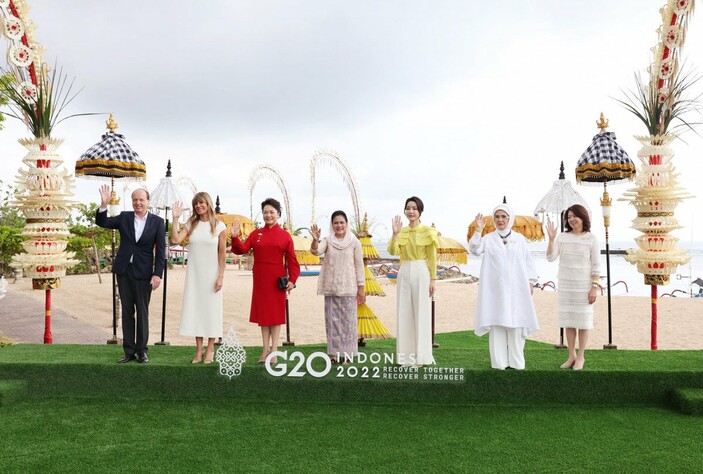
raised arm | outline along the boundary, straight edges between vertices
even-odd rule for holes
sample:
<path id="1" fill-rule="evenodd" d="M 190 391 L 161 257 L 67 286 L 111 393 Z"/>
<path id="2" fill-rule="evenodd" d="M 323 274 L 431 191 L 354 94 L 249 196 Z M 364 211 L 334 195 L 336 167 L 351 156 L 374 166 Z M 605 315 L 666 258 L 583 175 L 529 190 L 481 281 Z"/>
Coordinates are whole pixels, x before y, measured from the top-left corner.
<path id="1" fill-rule="evenodd" d="M 486 221 L 482 214 L 478 213 L 475 218 L 475 225 L 476 229 L 470 240 L 468 240 L 469 246 L 469 251 L 476 256 L 480 256 L 483 252 L 483 245 L 482 232 L 486 225 Z"/>
<path id="2" fill-rule="evenodd" d="M 393 233 L 391 238 L 389 241 L 387 251 L 392 255 L 400 255 L 400 246 L 398 245 L 397 238 L 402 229 L 402 221 L 400 216 L 396 215 L 392 221 L 392 227 Z"/>
<path id="3" fill-rule="evenodd" d="M 175 201 L 172 205 L 172 217 L 173 225 L 170 237 L 170 241 L 174 244 L 180 244 L 188 235 L 189 231 L 187 226 L 181 226 L 179 223 L 179 219 L 183 213 L 184 210 L 180 201 Z"/>
<path id="4" fill-rule="evenodd" d="M 549 262 L 556 260 L 559 254 L 558 250 L 558 246 L 555 245 L 555 241 L 557 233 L 556 225 L 548 218 L 547 225 L 547 232 L 549 240 L 546 252 L 546 257 Z"/>
<path id="5" fill-rule="evenodd" d="M 251 248 L 251 239 L 254 232 L 243 242 L 239 239 L 240 228 L 241 228 L 239 220 L 235 219 L 230 227 L 231 243 L 231 251 L 236 254 L 241 255 L 247 253 Z"/>

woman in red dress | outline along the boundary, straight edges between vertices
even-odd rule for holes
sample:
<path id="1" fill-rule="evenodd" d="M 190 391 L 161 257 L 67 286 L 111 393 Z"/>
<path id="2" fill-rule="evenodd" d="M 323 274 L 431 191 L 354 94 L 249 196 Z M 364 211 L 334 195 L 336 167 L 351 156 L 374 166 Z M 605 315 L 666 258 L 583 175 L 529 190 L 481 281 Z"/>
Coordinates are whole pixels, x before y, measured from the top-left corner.
<path id="1" fill-rule="evenodd" d="M 285 312 L 286 292 L 294 288 L 300 273 L 300 268 L 295 254 L 291 235 L 279 226 L 277 222 L 281 215 L 281 204 L 276 200 L 268 197 L 261 205 L 265 227 L 253 231 L 244 242 L 239 240 L 240 222 L 236 219 L 231 226 L 232 245 L 231 249 L 234 254 L 243 254 L 253 249 L 254 260 L 252 297 L 250 315 L 250 322 L 258 324 L 261 328 L 263 348 L 261 357 L 258 363 L 263 363 L 270 352 L 277 351 L 281 325 L 285 324 L 286 316 Z M 280 289 L 278 279 L 285 276 L 284 255 L 287 264 L 289 281 L 285 291 Z"/>

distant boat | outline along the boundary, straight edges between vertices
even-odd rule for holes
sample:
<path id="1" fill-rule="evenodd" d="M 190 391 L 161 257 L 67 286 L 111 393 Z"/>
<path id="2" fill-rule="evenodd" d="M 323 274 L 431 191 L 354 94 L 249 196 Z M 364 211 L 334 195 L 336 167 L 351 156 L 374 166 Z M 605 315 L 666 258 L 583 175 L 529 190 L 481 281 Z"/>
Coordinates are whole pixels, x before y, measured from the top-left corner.
<path id="1" fill-rule="evenodd" d="M 320 274 L 321 266 L 317 265 L 305 265 L 301 267 L 300 277 L 301 276 L 317 276 Z"/>

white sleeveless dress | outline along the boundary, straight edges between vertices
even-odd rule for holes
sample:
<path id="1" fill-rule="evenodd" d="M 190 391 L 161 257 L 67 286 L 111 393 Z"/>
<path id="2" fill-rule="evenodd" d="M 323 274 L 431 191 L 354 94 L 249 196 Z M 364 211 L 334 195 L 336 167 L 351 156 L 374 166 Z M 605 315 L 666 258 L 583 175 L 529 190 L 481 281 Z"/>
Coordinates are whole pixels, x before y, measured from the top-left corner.
<path id="1" fill-rule="evenodd" d="M 199 222 L 189 237 L 187 269 L 181 319 L 180 332 L 181 336 L 206 337 L 210 338 L 222 337 L 223 315 L 223 288 L 218 292 L 213 291 L 218 274 L 218 243 L 220 233 L 226 230 L 225 224 L 218 221 L 214 237 L 211 232 L 209 223 Z"/>

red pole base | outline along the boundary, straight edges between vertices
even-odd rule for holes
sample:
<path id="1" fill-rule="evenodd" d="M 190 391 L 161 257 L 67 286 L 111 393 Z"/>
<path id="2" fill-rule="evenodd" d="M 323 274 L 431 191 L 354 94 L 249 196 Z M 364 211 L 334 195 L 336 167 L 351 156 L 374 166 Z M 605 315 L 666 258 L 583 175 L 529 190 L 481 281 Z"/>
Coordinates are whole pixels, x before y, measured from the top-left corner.
<path id="1" fill-rule="evenodd" d="M 651 342 L 650 346 L 651 350 L 657 350 L 657 286 L 652 284 L 651 289 Z"/>
<path id="2" fill-rule="evenodd" d="M 51 290 L 47 289 L 45 293 L 45 325 L 44 340 L 44 344 L 52 344 L 53 340 L 51 330 Z"/>

